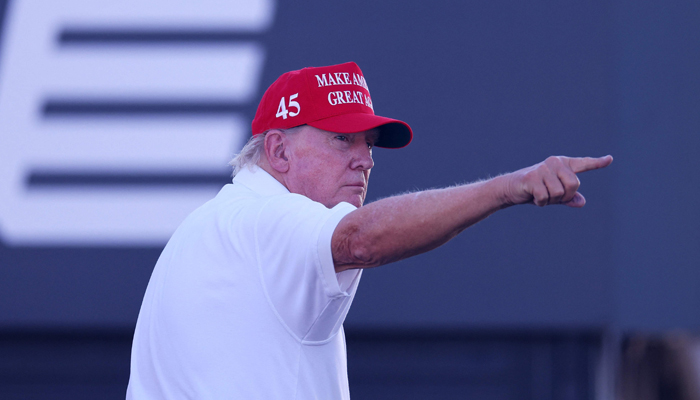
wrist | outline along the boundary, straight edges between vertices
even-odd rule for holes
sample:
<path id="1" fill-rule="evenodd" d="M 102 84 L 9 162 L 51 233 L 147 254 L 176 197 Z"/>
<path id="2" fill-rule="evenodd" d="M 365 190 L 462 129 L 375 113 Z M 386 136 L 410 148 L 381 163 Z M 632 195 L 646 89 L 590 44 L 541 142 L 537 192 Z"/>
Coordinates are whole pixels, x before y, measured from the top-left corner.
<path id="1" fill-rule="evenodd" d="M 507 174 L 503 174 L 491 179 L 489 182 L 493 187 L 492 188 L 494 199 L 499 209 L 503 209 L 511 206 L 515 204 L 513 200 L 510 195 L 510 187 L 512 176 L 512 172 Z"/>

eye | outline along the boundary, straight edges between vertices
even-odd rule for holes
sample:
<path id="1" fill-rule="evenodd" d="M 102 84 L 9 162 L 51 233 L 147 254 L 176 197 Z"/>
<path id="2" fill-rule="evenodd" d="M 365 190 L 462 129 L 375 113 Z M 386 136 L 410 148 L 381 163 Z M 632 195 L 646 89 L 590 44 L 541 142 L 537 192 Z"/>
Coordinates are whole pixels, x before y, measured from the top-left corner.
<path id="1" fill-rule="evenodd" d="M 368 141 L 367 144 L 368 148 L 371 149 L 375 146 L 374 145 L 373 142 Z"/>
<path id="2" fill-rule="evenodd" d="M 339 135 L 335 136 L 335 139 L 339 139 L 338 140 L 346 142 L 350 140 L 349 139 L 347 136 L 343 135 Z"/>

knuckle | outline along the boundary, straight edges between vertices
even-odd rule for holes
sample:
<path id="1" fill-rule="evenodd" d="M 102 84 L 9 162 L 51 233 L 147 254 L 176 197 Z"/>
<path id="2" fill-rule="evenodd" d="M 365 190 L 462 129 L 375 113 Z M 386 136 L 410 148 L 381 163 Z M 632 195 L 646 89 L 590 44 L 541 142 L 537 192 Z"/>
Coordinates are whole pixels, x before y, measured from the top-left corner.
<path id="1" fill-rule="evenodd" d="M 544 193 L 540 191 L 536 192 L 533 197 L 534 198 L 533 202 L 538 206 L 542 206 L 546 205 L 549 199 L 548 196 Z"/>
<path id="2" fill-rule="evenodd" d="M 567 191 L 572 190 L 577 190 L 580 186 L 580 180 L 574 174 L 573 178 L 567 180 L 566 183 L 566 187 Z"/>
<path id="3" fill-rule="evenodd" d="M 561 158 L 558 156 L 549 156 L 545 161 L 546 164 L 552 165 L 561 163 Z"/>

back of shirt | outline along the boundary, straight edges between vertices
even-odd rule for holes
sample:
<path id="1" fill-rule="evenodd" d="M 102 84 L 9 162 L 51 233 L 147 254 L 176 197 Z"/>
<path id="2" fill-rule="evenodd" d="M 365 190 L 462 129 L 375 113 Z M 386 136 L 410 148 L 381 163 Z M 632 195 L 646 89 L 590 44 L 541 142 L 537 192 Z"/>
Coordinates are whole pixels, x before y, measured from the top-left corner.
<path id="1" fill-rule="evenodd" d="M 331 236 L 339 221 L 356 207 L 342 202 L 331 210 L 303 196 L 293 194 L 263 170 L 244 170 L 213 199 L 191 214 L 177 230 L 165 248 L 154 270 L 145 295 L 136 328 L 132 350 L 131 375 L 126 397 L 132 399 L 166 398 L 170 399 L 199 398 L 349 399 L 344 338 L 342 325 L 355 293 L 361 274 L 357 269 L 335 274 L 330 245 Z"/>

